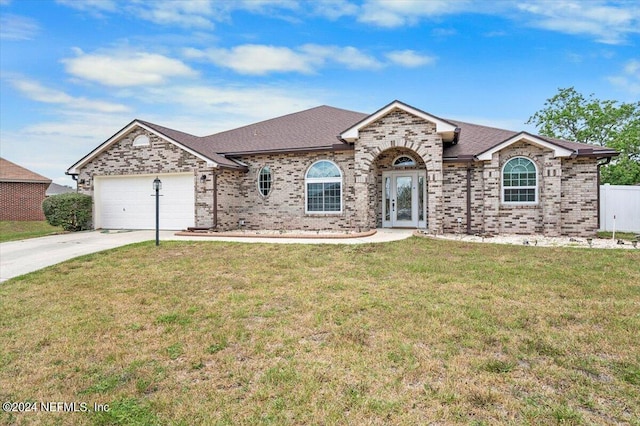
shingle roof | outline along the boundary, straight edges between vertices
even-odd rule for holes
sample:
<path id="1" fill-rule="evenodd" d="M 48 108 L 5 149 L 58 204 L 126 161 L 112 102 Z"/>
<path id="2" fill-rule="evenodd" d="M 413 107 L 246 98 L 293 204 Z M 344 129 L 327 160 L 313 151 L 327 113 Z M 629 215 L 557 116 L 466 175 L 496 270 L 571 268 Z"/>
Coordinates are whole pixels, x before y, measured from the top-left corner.
<path id="1" fill-rule="evenodd" d="M 57 184 L 54 182 L 52 182 L 47 189 L 45 194 L 47 197 L 60 194 L 71 193 L 76 192 L 76 190 L 71 187 Z"/>
<path id="2" fill-rule="evenodd" d="M 207 136 L 200 137 L 145 121 L 135 120 L 130 124 L 139 123 L 223 167 L 241 169 L 247 168 L 232 158 L 237 156 L 260 153 L 313 151 L 352 149 L 352 145 L 338 138 L 341 133 L 370 116 L 363 113 L 341 109 L 324 105 Z M 513 131 L 448 119 L 440 119 L 460 128 L 457 144 L 444 144 L 443 157 L 447 160 L 469 160 L 522 132 Z M 573 151 L 578 155 L 586 155 L 603 157 L 617 155 L 615 151 L 608 148 L 539 136 L 534 136 L 547 142 Z M 76 165 L 91 158 L 92 152 Z M 94 153 L 105 147 L 101 145 Z"/>
<path id="3" fill-rule="evenodd" d="M 46 183 L 50 183 L 51 180 L 3 158 L 0 158 L 0 181 L 5 182 L 23 182 Z"/>
<path id="4" fill-rule="evenodd" d="M 459 139 L 457 144 L 445 147 L 443 155 L 446 158 L 457 158 L 473 156 L 477 155 L 520 133 L 518 132 L 454 120 L 449 120 L 457 125 L 460 129 Z M 599 154 L 606 156 L 615 154 L 615 151 L 609 148 L 600 146 L 569 141 L 536 135 L 534 136 L 551 143 L 576 152 L 579 155 L 588 155 Z"/>
<path id="5" fill-rule="evenodd" d="M 328 106 L 321 106 L 314 108 L 208 136 L 202 138 L 201 142 L 203 146 L 218 153 L 233 154 L 260 152 L 314 150 L 335 148 L 345 144 L 336 139 L 340 132 L 369 115 Z"/>
<path id="6" fill-rule="evenodd" d="M 159 133 L 187 147 L 212 160 L 216 163 L 224 167 L 235 168 L 244 168 L 236 162 L 226 158 L 202 142 L 203 138 L 148 122 L 141 120 L 135 120 L 149 127 Z"/>

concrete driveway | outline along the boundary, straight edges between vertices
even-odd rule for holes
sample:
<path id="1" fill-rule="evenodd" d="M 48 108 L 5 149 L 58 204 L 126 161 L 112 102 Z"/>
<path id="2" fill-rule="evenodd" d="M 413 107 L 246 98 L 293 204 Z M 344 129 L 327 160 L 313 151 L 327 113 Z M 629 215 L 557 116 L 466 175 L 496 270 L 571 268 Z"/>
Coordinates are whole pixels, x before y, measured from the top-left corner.
<path id="1" fill-rule="evenodd" d="M 155 230 L 139 230 L 137 231 L 89 231 L 50 236 L 9 242 L 0 243 L 0 282 L 21 275 L 31 272 L 83 255 L 110 249 L 138 242 L 155 240 Z M 312 244 L 355 244 L 385 242 L 407 238 L 412 235 L 412 230 L 379 229 L 377 233 L 368 237 L 341 239 L 314 239 L 230 237 L 219 236 L 213 237 L 193 236 L 195 237 L 176 236 L 174 231 L 160 231 L 160 240 L 226 241 L 250 243 Z"/>
<path id="2" fill-rule="evenodd" d="M 65 234 L 1 243 L 0 248 L 0 282 L 21 275 L 83 255 L 101 251 L 133 243 L 155 239 L 155 231 L 139 231 L 102 233 L 98 230 Z M 175 234 L 171 231 L 163 231 L 161 239 Z"/>

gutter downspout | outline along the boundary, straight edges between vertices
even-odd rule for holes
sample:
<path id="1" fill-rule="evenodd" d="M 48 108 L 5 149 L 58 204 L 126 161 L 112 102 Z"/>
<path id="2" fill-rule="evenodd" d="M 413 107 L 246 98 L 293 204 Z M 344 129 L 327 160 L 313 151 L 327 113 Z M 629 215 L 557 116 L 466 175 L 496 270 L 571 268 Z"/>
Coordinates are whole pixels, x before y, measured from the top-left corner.
<path id="1" fill-rule="evenodd" d="M 600 209 L 601 198 L 600 189 L 601 184 L 600 171 L 601 166 L 609 164 L 611 160 L 611 157 L 606 157 L 603 162 L 598 161 L 597 166 L 597 226 L 600 231 L 601 220 Z"/>
<path id="2" fill-rule="evenodd" d="M 212 172 L 213 190 L 213 224 L 212 228 L 217 230 L 217 215 L 218 211 L 217 202 L 217 178 L 218 174 L 217 170 Z"/>
<path id="3" fill-rule="evenodd" d="M 471 172 L 472 170 L 471 165 L 468 165 L 466 171 L 466 186 L 467 194 L 466 205 L 467 225 L 466 223 L 467 230 L 467 234 L 470 235 L 471 233 Z"/>

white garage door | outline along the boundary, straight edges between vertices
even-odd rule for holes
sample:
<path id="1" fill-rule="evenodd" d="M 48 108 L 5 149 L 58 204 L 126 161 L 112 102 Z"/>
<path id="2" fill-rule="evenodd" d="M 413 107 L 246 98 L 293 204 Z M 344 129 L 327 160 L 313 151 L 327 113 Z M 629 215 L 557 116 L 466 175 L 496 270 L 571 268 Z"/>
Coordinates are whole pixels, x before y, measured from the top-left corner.
<path id="1" fill-rule="evenodd" d="M 157 175 L 144 176 L 95 177 L 94 183 L 95 223 L 95 228 L 112 229 L 155 229 L 155 192 L 153 188 L 153 181 Z M 160 193 L 160 229 L 175 230 L 183 229 L 194 226 L 194 178 L 192 174 L 157 174 L 163 184 Z"/>

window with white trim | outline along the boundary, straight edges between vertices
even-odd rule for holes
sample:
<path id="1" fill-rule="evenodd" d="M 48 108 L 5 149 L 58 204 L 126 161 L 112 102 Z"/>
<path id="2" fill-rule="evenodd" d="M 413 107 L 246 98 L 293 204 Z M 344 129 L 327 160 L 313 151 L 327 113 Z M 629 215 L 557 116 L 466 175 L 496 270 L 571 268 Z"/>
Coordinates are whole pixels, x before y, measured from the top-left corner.
<path id="1" fill-rule="evenodd" d="M 515 157 L 506 162 L 502 171 L 502 200 L 504 203 L 521 204 L 533 204 L 537 203 L 538 183 L 536 164 L 528 158 L 520 157 Z"/>
<path id="2" fill-rule="evenodd" d="M 133 141 L 133 146 L 148 146 L 150 143 L 149 137 L 146 135 L 137 135 Z"/>
<path id="3" fill-rule="evenodd" d="M 312 165 L 308 170 L 305 176 L 306 197 L 305 202 L 305 212 L 314 214 L 329 213 L 340 213 L 342 209 L 342 173 L 336 164 L 328 160 L 320 160 Z"/>
<path id="4" fill-rule="evenodd" d="M 260 169 L 258 176 L 258 187 L 260 194 L 264 197 L 268 196 L 271 190 L 272 184 L 272 175 L 271 170 L 269 166 L 265 166 Z"/>

